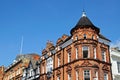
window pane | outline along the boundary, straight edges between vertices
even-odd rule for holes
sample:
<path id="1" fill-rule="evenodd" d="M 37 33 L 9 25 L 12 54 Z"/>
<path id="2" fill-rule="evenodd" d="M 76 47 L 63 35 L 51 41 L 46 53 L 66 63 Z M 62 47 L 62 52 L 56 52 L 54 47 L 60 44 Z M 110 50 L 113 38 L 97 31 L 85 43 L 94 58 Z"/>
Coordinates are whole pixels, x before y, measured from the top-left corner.
<path id="1" fill-rule="evenodd" d="M 85 70 L 84 73 L 84 80 L 90 80 L 90 71 L 89 70 Z"/>
<path id="2" fill-rule="evenodd" d="M 102 52 L 102 61 L 106 61 L 106 54 L 104 50 Z"/>
<path id="3" fill-rule="evenodd" d="M 88 50 L 88 46 L 83 46 L 83 50 Z"/>
<path id="4" fill-rule="evenodd" d="M 108 74 L 106 73 L 104 73 L 104 80 L 108 80 Z"/>
<path id="5" fill-rule="evenodd" d="M 94 59 L 96 59 L 96 48 L 94 48 Z"/>
<path id="6" fill-rule="evenodd" d="M 79 80 L 79 71 L 76 71 L 76 80 Z"/>
<path id="7" fill-rule="evenodd" d="M 68 52 L 68 62 L 71 62 L 71 52 Z"/>
<path id="8" fill-rule="evenodd" d="M 58 68 L 60 66 L 61 60 L 60 55 L 58 58 Z"/>
<path id="9" fill-rule="evenodd" d="M 118 72 L 119 74 L 120 72 L 120 62 L 117 62 Z"/>
<path id="10" fill-rule="evenodd" d="M 84 39 L 86 39 L 86 34 L 84 34 Z"/>
<path id="11" fill-rule="evenodd" d="M 68 80 L 71 80 L 71 74 L 68 74 Z"/>
<path id="12" fill-rule="evenodd" d="M 88 46 L 83 46 L 83 58 L 88 58 Z"/>
<path id="13" fill-rule="evenodd" d="M 60 76 L 59 77 L 58 75 L 57 80 L 60 80 Z"/>

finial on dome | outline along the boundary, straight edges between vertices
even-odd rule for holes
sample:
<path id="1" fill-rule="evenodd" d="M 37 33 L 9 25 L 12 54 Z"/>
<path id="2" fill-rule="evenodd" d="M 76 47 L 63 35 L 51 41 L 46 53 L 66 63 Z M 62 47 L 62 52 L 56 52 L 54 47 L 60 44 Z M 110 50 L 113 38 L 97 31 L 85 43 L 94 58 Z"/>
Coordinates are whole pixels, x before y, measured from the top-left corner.
<path id="1" fill-rule="evenodd" d="M 86 17 L 86 13 L 85 12 L 83 8 L 82 17 Z"/>

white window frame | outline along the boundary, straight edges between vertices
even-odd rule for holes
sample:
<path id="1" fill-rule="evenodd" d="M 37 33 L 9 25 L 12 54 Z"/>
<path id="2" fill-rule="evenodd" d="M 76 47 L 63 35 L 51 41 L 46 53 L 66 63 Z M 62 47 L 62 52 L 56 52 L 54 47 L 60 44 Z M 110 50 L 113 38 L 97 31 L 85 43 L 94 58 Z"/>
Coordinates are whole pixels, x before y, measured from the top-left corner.
<path id="1" fill-rule="evenodd" d="M 71 53 L 72 52 L 68 51 L 68 63 L 71 62 Z"/>
<path id="2" fill-rule="evenodd" d="M 98 80 L 98 71 L 95 71 L 95 76 L 94 80 Z"/>
<path id="3" fill-rule="evenodd" d="M 60 56 L 58 56 L 58 67 L 60 67 L 61 59 L 60 61 Z"/>
<path id="4" fill-rule="evenodd" d="M 94 55 L 94 59 L 96 59 L 97 58 L 96 49 L 94 46 L 93 51 Z"/>
<path id="5" fill-rule="evenodd" d="M 76 59 L 80 58 L 79 57 L 79 54 L 78 47 L 75 48 L 76 50 L 75 49 L 76 53 Z"/>
<path id="6" fill-rule="evenodd" d="M 79 71 L 76 71 L 76 80 L 79 80 Z"/>
<path id="7" fill-rule="evenodd" d="M 105 61 L 106 63 L 106 51 L 104 50 L 102 50 L 101 54 L 102 52 L 102 61 Z"/>

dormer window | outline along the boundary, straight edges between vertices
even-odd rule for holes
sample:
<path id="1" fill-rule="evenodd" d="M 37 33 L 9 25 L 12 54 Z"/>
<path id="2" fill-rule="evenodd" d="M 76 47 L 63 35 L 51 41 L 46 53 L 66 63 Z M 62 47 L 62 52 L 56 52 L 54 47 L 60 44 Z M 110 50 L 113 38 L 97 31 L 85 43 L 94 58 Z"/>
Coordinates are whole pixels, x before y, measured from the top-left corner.
<path id="1" fill-rule="evenodd" d="M 85 35 L 84 33 L 84 39 L 88 38 L 87 37 L 86 33 Z"/>

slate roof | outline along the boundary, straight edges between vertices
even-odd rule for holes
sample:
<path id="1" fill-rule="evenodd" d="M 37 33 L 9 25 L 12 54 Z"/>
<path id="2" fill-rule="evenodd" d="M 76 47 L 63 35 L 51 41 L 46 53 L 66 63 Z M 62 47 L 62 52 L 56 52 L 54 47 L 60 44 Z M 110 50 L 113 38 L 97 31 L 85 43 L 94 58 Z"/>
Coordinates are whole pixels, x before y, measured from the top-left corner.
<path id="1" fill-rule="evenodd" d="M 25 58 L 29 59 L 35 56 L 40 56 L 36 53 L 32 53 L 28 54 L 19 54 L 17 55 L 15 60 L 18 61 L 20 59 L 24 59 Z"/>
<path id="2" fill-rule="evenodd" d="M 77 26 L 94 26 L 92 22 L 91 22 L 87 16 L 82 16 L 76 25 Z"/>
<path id="3" fill-rule="evenodd" d="M 36 69 L 38 64 L 37 64 L 39 60 L 38 61 L 33 59 L 31 59 L 29 65 L 31 62 L 33 69 Z"/>
<path id="4" fill-rule="evenodd" d="M 97 30 L 99 34 L 99 28 L 95 26 L 94 25 L 86 15 L 84 11 L 82 15 L 82 16 L 76 25 L 72 30 L 71 28 L 71 35 L 72 33 L 75 29 L 86 27 L 86 28 L 89 27 L 90 27 L 96 30 L 96 32 Z"/>
<path id="5" fill-rule="evenodd" d="M 101 34 L 99 34 L 99 37 L 108 41 L 110 42 L 112 41 L 106 38 L 106 37 Z"/>

